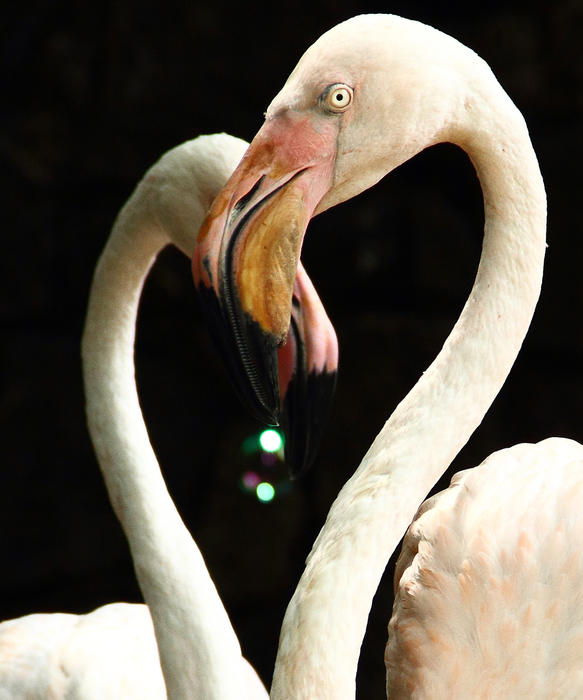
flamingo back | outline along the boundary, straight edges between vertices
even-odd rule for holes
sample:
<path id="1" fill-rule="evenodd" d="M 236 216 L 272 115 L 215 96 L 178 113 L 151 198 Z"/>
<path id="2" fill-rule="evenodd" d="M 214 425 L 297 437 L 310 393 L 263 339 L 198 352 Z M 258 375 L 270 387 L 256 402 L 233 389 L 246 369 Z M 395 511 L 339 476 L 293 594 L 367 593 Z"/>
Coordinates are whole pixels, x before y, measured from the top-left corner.
<path id="1" fill-rule="evenodd" d="M 391 698 L 579 698 L 583 696 L 583 562 L 581 550 L 583 539 L 583 446 L 571 440 L 552 438 L 537 444 L 522 444 L 494 453 L 478 467 L 455 474 L 449 488 L 424 502 L 407 533 L 395 574 L 395 600 L 385 655 L 387 671 L 387 695 Z"/>

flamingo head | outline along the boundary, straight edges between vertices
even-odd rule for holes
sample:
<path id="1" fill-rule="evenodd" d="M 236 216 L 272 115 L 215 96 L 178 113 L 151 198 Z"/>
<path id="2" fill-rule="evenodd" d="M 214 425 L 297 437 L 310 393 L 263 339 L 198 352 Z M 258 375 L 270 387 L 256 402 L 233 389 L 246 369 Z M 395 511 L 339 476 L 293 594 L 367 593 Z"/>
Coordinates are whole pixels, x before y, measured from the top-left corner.
<path id="1" fill-rule="evenodd" d="M 390 15 L 363 15 L 347 21 L 328 31 L 308 49 L 266 112 L 265 121 L 233 174 L 215 200 L 200 230 L 193 260 L 193 275 L 224 352 L 240 387 L 256 416 L 267 422 L 278 422 L 281 408 L 278 360 L 289 336 L 302 240 L 310 218 L 374 185 L 384 175 L 432 143 L 447 139 L 451 124 L 451 102 L 458 74 L 450 65 L 462 45 L 434 29 L 428 37 L 426 26 Z M 442 81 L 448 81 L 446 98 Z M 326 323 L 317 326 L 326 333 Z M 470 50 L 463 50 L 480 61 Z"/>

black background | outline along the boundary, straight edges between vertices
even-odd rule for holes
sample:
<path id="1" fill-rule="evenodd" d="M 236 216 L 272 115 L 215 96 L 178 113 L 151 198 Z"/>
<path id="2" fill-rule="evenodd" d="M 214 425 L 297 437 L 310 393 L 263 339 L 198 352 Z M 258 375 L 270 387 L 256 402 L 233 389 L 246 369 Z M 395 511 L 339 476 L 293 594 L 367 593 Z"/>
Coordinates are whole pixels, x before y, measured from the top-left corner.
<path id="1" fill-rule="evenodd" d="M 527 119 L 549 194 L 548 258 L 542 297 L 528 338 L 512 374 L 481 426 L 448 473 L 477 463 L 495 449 L 556 434 L 582 439 L 582 297 L 581 186 L 583 78 L 583 3 L 563 0 L 535 9 L 525 2 L 469 4 L 416 2 L 372 3 L 316 1 L 303 8 L 292 2 L 260 5 L 117 1 L 90 4 L 81 2 L 23 3 L 5 9 L 0 147 L 2 151 L 1 366 L 2 463 L 0 473 L 0 619 L 43 610 L 86 611 L 111 600 L 140 600 L 125 542 L 109 506 L 85 427 L 80 377 L 79 344 L 91 271 L 116 213 L 146 168 L 165 150 L 200 133 L 224 131 L 250 140 L 261 124 L 263 112 L 306 47 L 327 28 L 363 11 L 386 11 L 425 21 L 463 41 L 485 58 Z M 239 489 L 240 474 L 258 460 L 241 454 L 241 442 L 259 429 L 235 401 L 201 324 L 187 260 L 175 251 L 164 252 L 148 283 L 138 325 L 137 374 L 146 422 L 172 494 L 202 550 L 249 659 L 269 683 L 283 611 L 302 569 L 303 561 L 333 499 L 392 410 L 439 350 L 469 291 L 479 256 L 482 220 L 480 189 L 466 156 L 450 145 L 428 150 L 362 196 L 313 220 L 302 257 L 337 329 L 342 355 L 335 409 L 313 474 L 264 505 Z M 359 696 L 383 697 L 383 650 L 391 604 L 391 578 L 387 571 L 375 600 L 359 671 Z"/>

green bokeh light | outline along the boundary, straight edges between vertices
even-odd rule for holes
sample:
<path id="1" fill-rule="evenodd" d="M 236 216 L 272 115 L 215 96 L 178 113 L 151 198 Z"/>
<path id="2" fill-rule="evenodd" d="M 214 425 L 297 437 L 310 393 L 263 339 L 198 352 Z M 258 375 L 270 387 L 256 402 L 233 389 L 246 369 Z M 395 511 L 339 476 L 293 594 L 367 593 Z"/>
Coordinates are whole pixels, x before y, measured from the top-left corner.
<path id="1" fill-rule="evenodd" d="M 256 494 L 258 499 L 262 502 L 269 502 L 274 499 L 275 493 L 275 489 L 271 483 L 267 482 L 262 482 L 257 485 L 256 490 Z"/>
<path id="2" fill-rule="evenodd" d="M 279 432 L 273 429 L 266 429 L 260 434 L 259 439 L 260 446 L 264 451 L 272 453 L 278 451 L 282 446 L 282 438 Z"/>

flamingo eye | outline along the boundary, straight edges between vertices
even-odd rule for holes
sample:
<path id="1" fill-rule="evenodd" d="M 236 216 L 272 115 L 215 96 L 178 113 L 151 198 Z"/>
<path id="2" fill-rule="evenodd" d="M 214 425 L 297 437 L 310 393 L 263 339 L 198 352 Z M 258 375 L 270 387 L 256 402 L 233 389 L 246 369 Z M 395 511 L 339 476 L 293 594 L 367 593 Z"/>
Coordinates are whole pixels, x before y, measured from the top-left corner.
<path id="1" fill-rule="evenodd" d="M 350 86 L 343 84 L 336 84 L 327 88 L 322 95 L 324 105 L 331 111 L 337 113 L 345 111 L 352 102 L 353 94 L 353 90 Z"/>

